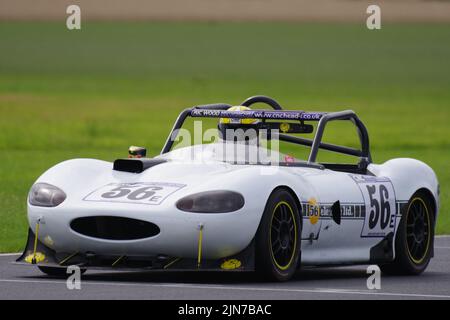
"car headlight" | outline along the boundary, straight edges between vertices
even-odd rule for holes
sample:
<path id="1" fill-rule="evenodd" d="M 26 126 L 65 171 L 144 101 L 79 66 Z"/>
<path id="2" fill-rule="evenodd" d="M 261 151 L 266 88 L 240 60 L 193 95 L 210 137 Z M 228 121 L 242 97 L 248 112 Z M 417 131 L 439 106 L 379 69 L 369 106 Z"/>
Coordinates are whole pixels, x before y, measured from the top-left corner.
<path id="1" fill-rule="evenodd" d="M 189 212 L 202 213 L 223 213 L 236 211 L 242 208 L 245 202 L 243 196 L 237 192 L 217 190 L 219 191 L 208 191 L 190 195 L 181 199 L 176 203 L 176 207 L 180 210 Z"/>
<path id="2" fill-rule="evenodd" d="M 31 205 L 45 207 L 55 207 L 62 203 L 66 198 L 66 194 L 60 189 L 55 186 L 45 183 L 37 183 L 33 185 L 29 193 L 29 202 Z"/>

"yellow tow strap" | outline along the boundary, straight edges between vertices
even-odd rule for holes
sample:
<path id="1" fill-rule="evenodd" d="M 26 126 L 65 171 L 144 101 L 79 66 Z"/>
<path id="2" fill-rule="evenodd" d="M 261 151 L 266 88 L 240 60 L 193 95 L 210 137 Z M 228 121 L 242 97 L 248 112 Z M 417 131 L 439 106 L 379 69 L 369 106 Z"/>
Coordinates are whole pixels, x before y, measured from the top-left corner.
<path id="1" fill-rule="evenodd" d="M 36 264 L 37 245 L 38 241 L 38 237 L 40 224 L 39 223 L 40 221 L 38 220 L 36 224 L 35 240 L 34 241 L 33 257 L 31 261 L 32 264 Z"/>
<path id="2" fill-rule="evenodd" d="M 199 227 L 198 248 L 198 252 L 197 267 L 200 267 L 201 263 L 202 248 L 203 232 L 203 224 L 200 224 Z"/>

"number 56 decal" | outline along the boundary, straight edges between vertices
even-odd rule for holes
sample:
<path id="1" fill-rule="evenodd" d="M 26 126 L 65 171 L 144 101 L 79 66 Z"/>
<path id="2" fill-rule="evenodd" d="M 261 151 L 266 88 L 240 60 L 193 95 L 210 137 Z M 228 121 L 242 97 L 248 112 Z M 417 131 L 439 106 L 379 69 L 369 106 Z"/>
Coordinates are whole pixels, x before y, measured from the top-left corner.
<path id="1" fill-rule="evenodd" d="M 361 236 L 364 237 L 384 237 L 395 229 L 396 221 L 396 205 L 395 192 L 392 184 L 390 180 L 386 178 L 364 177 L 353 178 L 358 184 L 362 192 L 365 202 L 366 212 L 364 224 Z"/>
<path id="2" fill-rule="evenodd" d="M 86 196 L 83 200 L 87 201 L 104 202 L 114 202 L 142 204 L 153 205 L 157 205 L 161 204 L 163 200 L 173 193 L 185 186 L 181 184 L 167 183 L 152 183 L 114 183 L 106 185 L 98 189 Z"/>

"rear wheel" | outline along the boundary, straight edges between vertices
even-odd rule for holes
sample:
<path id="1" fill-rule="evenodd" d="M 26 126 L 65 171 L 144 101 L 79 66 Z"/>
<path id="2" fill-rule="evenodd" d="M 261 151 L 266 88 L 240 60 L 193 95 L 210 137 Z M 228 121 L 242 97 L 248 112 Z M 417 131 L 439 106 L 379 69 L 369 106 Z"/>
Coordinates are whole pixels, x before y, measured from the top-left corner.
<path id="1" fill-rule="evenodd" d="M 264 279 L 282 281 L 289 280 L 294 274 L 299 263 L 300 253 L 301 223 L 299 209 L 293 196 L 287 190 L 279 189 L 274 192 L 270 197 L 266 205 L 256 236 L 256 270 Z"/>
<path id="2" fill-rule="evenodd" d="M 395 251 L 396 257 L 394 262 L 381 266 L 381 270 L 386 274 L 399 275 L 415 275 L 420 274 L 425 270 L 431 260 L 434 237 L 434 216 L 429 198 L 422 192 L 417 192 L 410 200 L 406 211 L 402 216 L 398 229 L 395 244 Z"/>

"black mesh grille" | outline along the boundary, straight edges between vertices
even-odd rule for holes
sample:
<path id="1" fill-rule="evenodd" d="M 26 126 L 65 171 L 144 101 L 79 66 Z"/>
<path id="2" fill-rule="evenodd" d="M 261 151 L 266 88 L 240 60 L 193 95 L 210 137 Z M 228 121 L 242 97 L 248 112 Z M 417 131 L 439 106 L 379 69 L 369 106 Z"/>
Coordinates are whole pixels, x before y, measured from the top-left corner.
<path id="1" fill-rule="evenodd" d="M 84 217 L 75 219 L 71 222 L 70 226 L 74 231 L 83 235 L 95 238 L 111 240 L 134 240 L 152 237 L 159 234 L 160 230 L 158 226 L 152 223 L 140 220 L 122 217 L 106 216 L 93 216 L 89 217 Z"/>

